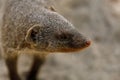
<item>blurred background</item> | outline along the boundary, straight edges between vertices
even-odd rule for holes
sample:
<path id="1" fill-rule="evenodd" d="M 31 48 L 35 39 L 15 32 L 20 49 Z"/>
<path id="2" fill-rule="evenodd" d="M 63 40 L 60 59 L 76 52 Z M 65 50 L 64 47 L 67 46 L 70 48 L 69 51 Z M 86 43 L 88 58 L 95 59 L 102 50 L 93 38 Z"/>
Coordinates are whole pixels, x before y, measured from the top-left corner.
<path id="1" fill-rule="evenodd" d="M 58 54 L 52 54 L 47 57 L 47 61 L 43 67 L 41 72 L 38 76 L 39 79 L 44 80 L 120 80 L 120 0 L 55 0 L 54 3 L 56 10 L 65 17 L 71 22 L 72 22 L 79 31 L 91 39 L 92 43 L 90 47 L 76 54 L 70 53 L 72 54 L 66 54 L 62 53 Z M 32 56 L 22 55 L 19 60 L 19 72 L 22 78 L 24 75 L 29 69 L 30 65 L 32 61 Z M 0 80 L 9 80 L 8 77 L 7 70 L 3 59 L 1 57 L 0 62 Z M 5 0 L 0 0 L 0 17 L 1 19 L 2 11 L 2 2 Z"/>

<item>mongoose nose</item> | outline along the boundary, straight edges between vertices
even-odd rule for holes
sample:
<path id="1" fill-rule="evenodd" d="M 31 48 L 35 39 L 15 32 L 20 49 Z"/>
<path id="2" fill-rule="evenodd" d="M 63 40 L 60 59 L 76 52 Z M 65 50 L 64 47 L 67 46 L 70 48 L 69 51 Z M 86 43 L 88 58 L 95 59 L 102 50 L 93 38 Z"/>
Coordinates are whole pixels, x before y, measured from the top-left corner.
<path id="1" fill-rule="evenodd" d="M 88 46 L 92 43 L 90 42 L 92 41 L 88 40 L 85 42 L 86 46 Z"/>

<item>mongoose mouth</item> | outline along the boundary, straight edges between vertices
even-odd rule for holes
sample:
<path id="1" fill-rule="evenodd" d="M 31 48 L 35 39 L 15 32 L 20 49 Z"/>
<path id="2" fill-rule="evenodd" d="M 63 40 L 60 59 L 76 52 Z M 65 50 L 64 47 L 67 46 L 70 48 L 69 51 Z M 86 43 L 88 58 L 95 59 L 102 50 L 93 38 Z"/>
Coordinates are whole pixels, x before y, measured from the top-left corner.
<path id="1" fill-rule="evenodd" d="M 78 52 L 90 46 L 91 42 L 89 39 L 88 41 L 87 41 L 80 45 L 80 47 L 77 47 L 73 48 L 75 47 L 71 48 L 66 48 L 62 49 L 59 51 L 57 52 L 69 52 L 67 53 L 72 52 Z"/>

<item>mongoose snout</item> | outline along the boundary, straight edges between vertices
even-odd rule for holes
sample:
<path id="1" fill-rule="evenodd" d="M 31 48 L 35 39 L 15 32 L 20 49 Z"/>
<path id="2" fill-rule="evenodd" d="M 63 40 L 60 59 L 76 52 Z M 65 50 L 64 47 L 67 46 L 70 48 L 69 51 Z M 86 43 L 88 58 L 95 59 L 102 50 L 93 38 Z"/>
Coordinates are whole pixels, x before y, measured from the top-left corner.
<path id="1" fill-rule="evenodd" d="M 83 34 L 79 33 L 79 31 L 78 31 L 74 29 L 73 28 L 72 32 L 66 32 L 68 31 L 64 32 L 61 32 L 61 34 L 59 34 L 56 36 L 57 42 L 58 40 L 60 45 L 61 44 L 62 45 L 60 50 L 59 51 L 59 52 L 63 51 L 61 52 L 72 52 L 79 51 L 87 47 L 91 44 L 91 41 L 85 37 L 84 38 Z"/>
<path id="2" fill-rule="evenodd" d="M 75 36 L 71 42 L 72 43 L 70 43 L 72 47 L 78 49 L 82 49 L 88 47 L 91 43 L 92 42 L 81 34 L 79 32 L 79 35 Z"/>

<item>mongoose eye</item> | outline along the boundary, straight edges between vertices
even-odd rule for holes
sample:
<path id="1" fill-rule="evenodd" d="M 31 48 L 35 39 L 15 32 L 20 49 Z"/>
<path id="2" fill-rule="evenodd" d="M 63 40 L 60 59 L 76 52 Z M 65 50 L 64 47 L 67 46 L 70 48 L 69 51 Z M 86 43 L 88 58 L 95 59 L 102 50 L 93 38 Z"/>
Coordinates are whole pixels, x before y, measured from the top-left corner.
<path id="1" fill-rule="evenodd" d="M 60 35 L 56 35 L 56 38 L 59 40 L 68 40 L 72 37 L 71 36 L 70 34 L 58 34 Z"/>

